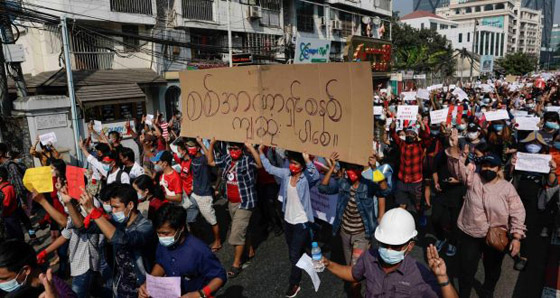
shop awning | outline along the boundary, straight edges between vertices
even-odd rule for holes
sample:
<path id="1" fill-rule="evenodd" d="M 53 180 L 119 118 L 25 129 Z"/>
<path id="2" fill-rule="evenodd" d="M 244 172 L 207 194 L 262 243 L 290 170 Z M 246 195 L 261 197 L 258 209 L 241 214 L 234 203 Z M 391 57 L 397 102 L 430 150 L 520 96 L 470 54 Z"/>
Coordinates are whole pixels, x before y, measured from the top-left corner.
<path id="1" fill-rule="evenodd" d="M 137 83 L 131 83 L 129 84 L 99 85 L 95 86 L 83 86 L 77 87 L 75 92 L 77 101 L 85 108 L 102 105 L 123 104 L 127 103 L 142 102 L 146 101 L 146 96 Z"/>

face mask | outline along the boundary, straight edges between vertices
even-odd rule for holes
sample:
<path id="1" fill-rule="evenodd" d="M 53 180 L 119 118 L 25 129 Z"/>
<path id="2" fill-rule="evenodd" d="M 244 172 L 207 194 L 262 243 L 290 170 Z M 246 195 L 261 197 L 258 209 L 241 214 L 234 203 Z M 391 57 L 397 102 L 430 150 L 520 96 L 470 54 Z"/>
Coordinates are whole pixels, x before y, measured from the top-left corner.
<path id="1" fill-rule="evenodd" d="M 493 127 L 497 132 L 498 130 L 498 132 L 503 130 L 504 125 L 502 124 L 494 124 Z"/>
<path id="2" fill-rule="evenodd" d="M 110 204 L 102 204 L 104 211 L 109 214 L 110 213 L 112 212 L 112 208 Z"/>
<path id="3" fill-rule="evenodd" d="M 137 193 L 137 196 L 139 201 L 143 201 L 144 200 L 144 196 L 140 193 Z"/>
<path id="4" fill-rule="evenodd" d="M 158 237 L 159 241 L 159 242 L 162 246 L 166 247 L 173 246 L 171 245 L 175 244 L 176 240 L 175 238 L 177 234 L 180 231 L 178 231 L 174 234 L 176 235 L 163 237 Z"/>
<path id="5" fill-rule="evenodd" d="M 527 144 L 525 147 L 528 153 L 537 153 L 541 151 L 542 147 L 542 145 L 538 144 Z"/>
<path id="6" fill-rule="evenodd" d="M 163 167 L 160 165 L 156 165 L 158 164 L 154 165 L 154 170 L 157 172 L 161 172 L 163 171 Z"/>
<path id="7" fill-rule="evenodd" d="M 24 281 L 24 282 L 20 284 L 20 283 L 17 282 L 17 277 L 19 276 L 19 272 L 14 279 L 1 283 L 0 284 L 0 290 L 2 290 L 6 292 L 12 292 L 16 290 L 22 286 L 26 282 L 27 278 L 27 276 Z"/>
<path id="8" fill-rule="evenodd" d="M 406 250 L 401 251 L 397 251 L 382 247 L 379 247 L 378 250 L 379 255 L 381 258 L 386 264 L 393 265 L 403 261 L 405 254 Z"/>
<path id="9" fill-rule="evenodd" d="M 104 171 L 109 172 L 110 172 L 111 168 L 111 165 L 109 164 L 103 164 L 103 167 Z"/>
<path id="10" fill-rule="evenodd" d="M 457 129 L 460 131 L 464 131 L 466 129 L 466 125 L 465 124 L 461 124 L 457 126 Z"/>
<path id="11" fill-rule="evenodd" d="M 182 153 L 178 152 L 177 153 L 177 157 L 180 159 L 182 159 L 184 156 Z"/>
<path id="12" fill-rule="evenodd" d="M 489 98 L 485 98 L 484 97 L 483 102 L 487 104 L 488 102 L 489 104 L 490 100 Z"/>
<path id="13" fill-rule="evenodd" d="M 406 136 L 402 135 L 398 137 L 400 138 L 400 139 L 404 141 L 406 140 Z"/>
<path id="14" fill-rule="evenodd" d="M 346 173 L 348 178 L 352 184 L 359 180 L 359 176 L 355 170 L 347 170 Z"/>
<path id="15" fill-rule="evenodd" d="M 241 154 L 242 153 L 240 149 L 231 150 L 230 148 L 229 153 L 232 159 L 236 160 L 240 158 Z"/>
<path id="16" fill-rule="evenodd" d="M 497 176 L 497 172 L 490 170 L 481 170 L 480 172 L 480 176 L 486 181 L 488 182 L 494 180 Z"/>
<path id="17" fill-rule="evenodd" d="M 432 130 L 430 133 L 432 134 L 430 135 L 437 136 L 441 133 L 440 132 L 439 130 Z"/>
<path id="18" fill-rule="evenodd" d="M 122 210 L 121 212 L 118 212 L 112 213 L 112 216 L 113 220 L 119 223 L 123 223 L 127 221 L 128 217 L 129 216 L 125 216 L 125 214 Z M 129 213 L 130 215 L 130 212 Z"/>
<path id="19" fill-rule="evenodd" d="M 416 137 L 410 136 L 406 136 L 405 139 L 406 142 L 409 143 L 409 144 L 414 142 L 415 138 Z"/>
<path id="20" fill-rule="evenodd" d="M 468 134 L 467 132 L 467 136 L 470 140 L 474 140 L 478 138 L 479 133 L 477 132 L 469 132 Z"/>
<path id="21" fill-rule="evenodd" d="M 293 164 L 290 164 L 289 167 L 289 169 L 292 174 L 296 174 L 300 172 L 301 172 L 301 167 L 297 165 Z"/>
<path id="22" fill-rule="evenodd" d="M 558 149 L 559 151 L 560 149 L 560 142 L 554 142 L 554 148 Z"/>
<path id="23" fill-rule="evenodd" d="M 480 112 L 485 113 L 487 111 L 486 108 L 484 108 L 480 110 L 482 111 Z"/>
<path id="24" fill-rule="evenodd" d="M 195 148 L 188 148 L 187 150 L 189 155 L 191 156 L 195 156 L 198 152 L 198 148 L 194 147 Z"/>
<path id="25" fill-rule="evenodd" d="M 559 124 L 555 122 L 551 122 L 547 121 L 545 124 L 546 127 L 550 129 L 558 130 L 560 127 L 560 125 Z"/>
<path id="26" fill-rule="evenodd" d="M 441 106 L 444 108 L 447 108 L 448 106 L 449 105 L 445 104 Z"/>
<path id="27" fill-rule="evenodd" d="M 531 109 L 534 109 L 536 105 L 533 103 L 529 104 L 526 105 L 526 106 Z"/>

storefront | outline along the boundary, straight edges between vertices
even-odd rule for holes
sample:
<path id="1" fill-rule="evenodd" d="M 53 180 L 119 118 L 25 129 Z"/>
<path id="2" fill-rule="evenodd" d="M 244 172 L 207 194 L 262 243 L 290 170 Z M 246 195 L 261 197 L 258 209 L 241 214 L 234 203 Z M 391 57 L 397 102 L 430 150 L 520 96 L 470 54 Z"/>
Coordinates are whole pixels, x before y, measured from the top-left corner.
<path id="1" fill-rule="evenodd" d="M 344 61 L 349 62 L 358 62 L 367 61 L 371 63 L 372 75 L 374 90 L 386 88 L 390 77 L 391 59 L 391 55 L 392 45 L 390 41 L 384 40 L 361 36 L 351 36 L 348 40 L 344 52 Z"/>

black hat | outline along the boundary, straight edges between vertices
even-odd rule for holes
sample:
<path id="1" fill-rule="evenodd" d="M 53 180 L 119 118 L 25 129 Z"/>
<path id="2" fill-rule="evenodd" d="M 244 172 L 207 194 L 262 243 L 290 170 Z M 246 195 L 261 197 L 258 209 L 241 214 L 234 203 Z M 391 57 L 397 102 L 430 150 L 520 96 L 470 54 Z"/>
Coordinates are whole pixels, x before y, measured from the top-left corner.
<path id="1" fill-rule="evenodd" d="M 481 130 L 480 126 L 477 124 L 473 122 L 472 122 L 468 124 L 467 128 L 467 132 L 477 132 Z"/>
<path id="2" fill-rule="evenodd" d="M 492 166 L 501 166 L 502 164 L 501 158 L 495 154 L 493 153 L 489 153 L 489 154 L 483 157 L 481 161 L 481 164 L 488 164 Z"/>

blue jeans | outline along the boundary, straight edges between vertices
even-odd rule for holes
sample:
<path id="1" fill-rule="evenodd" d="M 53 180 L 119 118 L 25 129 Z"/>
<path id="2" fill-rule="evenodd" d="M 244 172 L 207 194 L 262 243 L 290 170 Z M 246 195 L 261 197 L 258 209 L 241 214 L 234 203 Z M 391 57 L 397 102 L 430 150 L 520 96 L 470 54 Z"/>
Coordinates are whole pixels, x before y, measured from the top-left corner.
<path id="1" fill-rule="evenodd" d="M 311 247 L 312 232 L 309 223 L 293 225 L 285 222 L 285 236 L 286 240 L 289 250 L 289 257 L 291 264 L 291 272 L 289 280 L 289 286 L 299 285 L 302 277 L 302 269 L 296 266 L 297 263 L 308 246 Z"/>
<path id="2" fill-rule="evenodd" d="M 91 285 L 94 277 L 94 271 L 90 270 L 80 275 L 72 277 L 72 290 L 76 293 L 78 298 L 85 298 L 89 297 Z"/>

